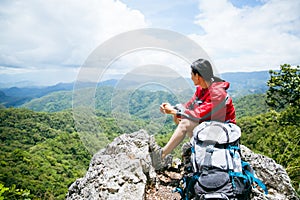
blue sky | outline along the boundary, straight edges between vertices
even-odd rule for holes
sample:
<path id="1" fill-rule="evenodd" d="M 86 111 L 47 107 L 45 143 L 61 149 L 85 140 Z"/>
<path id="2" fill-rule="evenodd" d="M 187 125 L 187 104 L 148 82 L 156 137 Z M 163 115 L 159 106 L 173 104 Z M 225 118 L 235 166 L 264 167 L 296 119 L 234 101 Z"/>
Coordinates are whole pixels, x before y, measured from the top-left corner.
<path id="1" fill-rule="evenodd" d="M 120 33 L 141 28 L 160 28 L 174 31 L 184 35 L 198 43 L 207 53 L 214 62 L 219 72 L 256 71 L 274 69 L 279 69 L 280 64 L 288 63 L 294 65 L 299 65 L 300 59 L 300 0 L 294 0 L 204 0 L 175 0 L 171 1 L 163 0 L 88 0 L 84 1 L 76 0 L 55 0 L 47 1 L 29 0 L 25 1 L 15 0 L 1 0 L 0 5 L 0 24 L 1 28 L 0 37 L 0 83 L 10 83 L 22 81 L 29 81 L 33 84 L 41 84 L 46 85 L 61 82 L 70 82 L 76 79 L 80 67 L 97 46 Z M 125 69 L 132 62 L 143 64 L 147 64 L 142 55 L 137 55 L 134 59 L 130 56 L 117 64 Z M 165 55 L 156 55 L 153 51 L 151 59 L 157 58 L 162 63 L 167 63 Z M 116 73 L 112 70 L 107 76 L 115 77 Z M 188 73 L 179 70 L 184 76 Z"/>

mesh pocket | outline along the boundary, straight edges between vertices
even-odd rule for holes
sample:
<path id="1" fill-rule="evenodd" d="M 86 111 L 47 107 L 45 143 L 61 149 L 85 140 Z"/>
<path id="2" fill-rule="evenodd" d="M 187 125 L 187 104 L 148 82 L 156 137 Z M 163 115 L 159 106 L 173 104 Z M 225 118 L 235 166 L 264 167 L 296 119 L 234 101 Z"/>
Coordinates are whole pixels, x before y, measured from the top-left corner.
<path id="1" fill-rule="evenodd" d="M 229 181 L 229 176 L 227 172 L 217 171 L 208 171 L 210 172 L 206 174 L 203 174 L 199 177 L 198 181 L 201 186 L 208 189 L 209 190 L 215 190 L 220 188 L 227 184 Z"/>
<path id="2" fill-rule="evenodd" d="M 211 193 L 213 192 L 226 194 L 224 195 L 229 196 L 233 196 L 233 190 L 230 178 L 228 173 L 217 169 L 208 170 L 208 173 L 202 173 L 199 177 L 194 187 L 195 193 L 198 195 Z"/>

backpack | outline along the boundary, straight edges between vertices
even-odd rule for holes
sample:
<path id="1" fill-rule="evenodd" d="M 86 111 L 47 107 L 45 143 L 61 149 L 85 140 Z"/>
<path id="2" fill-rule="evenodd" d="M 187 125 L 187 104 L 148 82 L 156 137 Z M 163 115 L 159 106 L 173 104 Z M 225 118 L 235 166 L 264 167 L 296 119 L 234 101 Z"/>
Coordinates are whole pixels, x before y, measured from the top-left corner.
<path id="1" fill-rule="evenodd" d="M 194 129 L 193 136 L 190 141 L 191 146 L 190 165 L 184 170 L 188 173 L 181 179 L 181 187 L 177 187 L 175 190 L 181 194 L 182 199 L 229 199 L 246 200 L 250 199 L 250 193 L 252 188 L 252 184 L 255 183 L 264 189 L 267 195 L 267 188 L 260 180 L 255 177 L 254 172 L 249 163 L 242 161 L 239 145 L 241 130 L 237 125 L 230 123 L 226 123 L 214 121 L 209 121 L 207 122 L 203 122 Z"/>

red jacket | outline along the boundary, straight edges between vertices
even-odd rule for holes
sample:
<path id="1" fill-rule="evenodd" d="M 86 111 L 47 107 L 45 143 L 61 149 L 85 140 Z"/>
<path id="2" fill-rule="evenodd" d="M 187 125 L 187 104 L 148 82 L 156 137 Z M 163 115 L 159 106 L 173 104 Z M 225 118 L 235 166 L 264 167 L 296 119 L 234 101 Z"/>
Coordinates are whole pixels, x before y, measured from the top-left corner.
<path id="1" fill-rule="evenodd" d="M 214 82 L 208 89 L 204 89 L 198 86 L 194 95 L 184 106 L 186 108 L 182 114 L 178 113 L 183 117 L 186 117 L 200 122 L 212 120 L 224 122 L 236 123 L 235 114 L 235 110 L 232 101 L 231 97 L 228 95 L 226 90 L 228 89 L 230 84 L 227 82 Z"/>

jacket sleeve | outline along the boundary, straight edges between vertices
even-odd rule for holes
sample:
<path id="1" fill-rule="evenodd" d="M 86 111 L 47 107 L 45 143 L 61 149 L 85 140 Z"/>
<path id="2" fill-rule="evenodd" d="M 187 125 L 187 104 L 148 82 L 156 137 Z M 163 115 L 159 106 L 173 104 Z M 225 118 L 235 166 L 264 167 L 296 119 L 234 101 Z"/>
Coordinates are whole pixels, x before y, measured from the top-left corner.
<path id="1" fill-rule="evenodd" d="M 214 119 L 216 115 L 220 115 L 220 119 L 221 117 L 222 119 L 221 115 L 226 115 L 226 110 L 224 113 L 224 109 L 226 109 L 225 102 L 226 95 L 226 91 L 222 89 L 215 89 L 217 90 L 210 91 L 210 93 L 201 104 L 195 104 L 193 108 L 194 109 L 186 109 L 182 115 L 182 117 L 188 118 L 194 121 L 203 122 L 201 121 L 211 120 L 213 115 Z"/>
<path id="2" fill-rule="evenodd" d="M 194 94 L 190 100 L 184 104 L 185 109 L 189 109 L 190 107 L 197 98 L 197 96 L 199 92 L 199 90 L 201 89 L 197 88 Z"/>
<path id="3" fill-rule="evenodd" d="M 209 120 L 210 118 L 210 114 L 212 110 L 213 106 L 211 102 L 206 101 L 199 105 L 195 105 L 193 110 L 189 109 L 186 109 L 184 113 L 185 113 L 185 116 L 189 116 L 191 118 L 198 119 L 197 121 L 201 122 L 202 121 Z"/>

